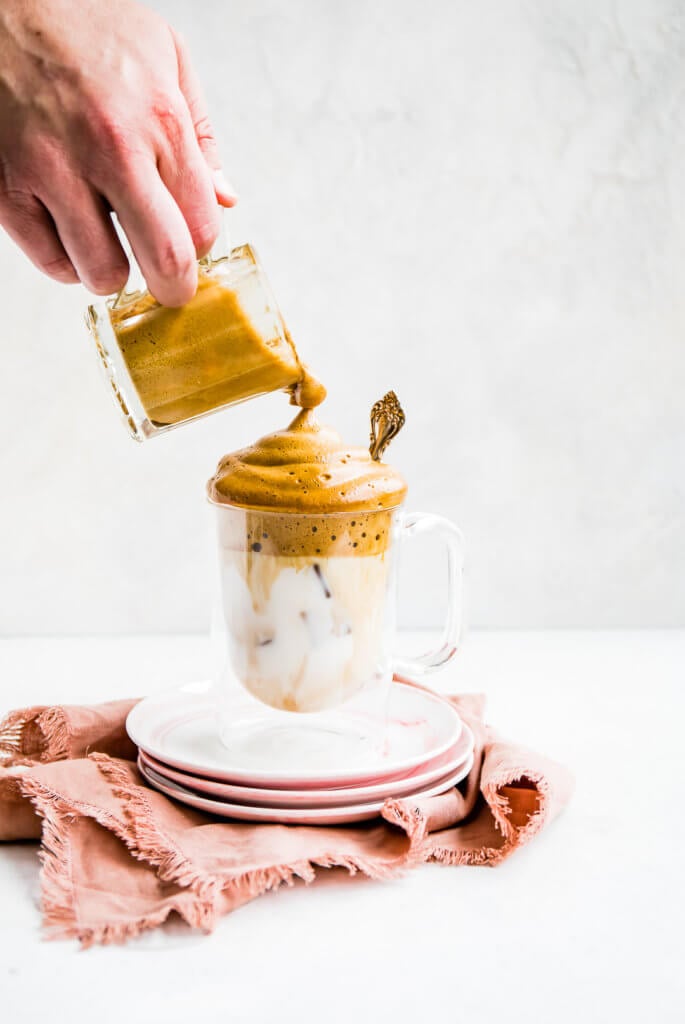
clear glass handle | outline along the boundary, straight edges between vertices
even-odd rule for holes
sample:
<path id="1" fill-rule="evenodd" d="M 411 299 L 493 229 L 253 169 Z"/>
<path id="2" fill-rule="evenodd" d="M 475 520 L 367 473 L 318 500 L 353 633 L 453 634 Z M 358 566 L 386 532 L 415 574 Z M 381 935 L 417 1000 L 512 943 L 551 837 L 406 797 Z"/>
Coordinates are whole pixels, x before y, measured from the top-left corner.
<path id="1" fill-rule="evenodd" d="M 446 518 L 433 514 L 410 514 L 404 519 L 402 539 L 432 532 L 441 536 L 445 542 L 447 570 L 447 604 L 446 617 L 440 645 L 435 649 L 413 658 L 393 658 L 394 672 L 415 677 L 442 666 L 456 654 L 460 640 L 462 611 L 462 594 L 464 551 L 463 535 L 456 525 Z"/>

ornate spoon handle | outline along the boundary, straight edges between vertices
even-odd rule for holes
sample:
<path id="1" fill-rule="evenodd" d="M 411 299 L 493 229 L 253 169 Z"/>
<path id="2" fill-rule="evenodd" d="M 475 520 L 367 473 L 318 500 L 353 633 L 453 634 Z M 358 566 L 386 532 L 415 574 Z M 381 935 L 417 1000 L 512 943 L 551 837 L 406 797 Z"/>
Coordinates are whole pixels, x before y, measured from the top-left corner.
<path id="1" fill-rule="evenodd" d="M 380 461 L 383 454 L 390 442 L 397 434 L 405 423 L 405 415 L 394 391 L 390 391 L 373 405 L 371 412 L 370 455 L 376 461 Z"/>

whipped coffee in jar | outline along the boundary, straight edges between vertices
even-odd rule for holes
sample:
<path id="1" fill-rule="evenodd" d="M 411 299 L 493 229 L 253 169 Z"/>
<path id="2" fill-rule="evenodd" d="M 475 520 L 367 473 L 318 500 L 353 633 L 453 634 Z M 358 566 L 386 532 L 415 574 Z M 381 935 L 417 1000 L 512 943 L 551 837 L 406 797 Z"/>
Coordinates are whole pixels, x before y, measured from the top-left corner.
<path id="1" fill-rule="evenodd" d="M 158 304 L 141 281 L 136 281 L 137 268 L 133 268 L 133 282 L 117 295 L 89 307 L 86 321 L 120 412 L 131 435 L 141 441 L 228 406 L 274 391 L 288 391 L 294 404 L 311 408 L 323 401 L 326 392 L 299 357 L 253 247 L 244 245 L 234 248 L 228 255 L 198 260 L 198 286 L 195 296 L 181 308 L 169 308 Z"/>

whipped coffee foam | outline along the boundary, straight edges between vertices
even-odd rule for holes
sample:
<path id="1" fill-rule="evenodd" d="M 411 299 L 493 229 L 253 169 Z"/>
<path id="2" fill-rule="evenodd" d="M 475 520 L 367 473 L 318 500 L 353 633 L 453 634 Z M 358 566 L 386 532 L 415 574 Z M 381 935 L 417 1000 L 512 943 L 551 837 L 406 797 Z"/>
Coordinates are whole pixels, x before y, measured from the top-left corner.
<path id="1" fill-rule="evenodd" d="M 275 512 L 333 514 L 390 509 L 400 505 L 406 494 L 406 483 L 398 472 L 384 463 L 373 461 L 367 449 L 344 444 L 339 434 L 331 428 L 320 424 L 311 409 L 303 409 L 286 429 L 263 437 L 253 445 L 223 457 L 207 488 L 212 501 Z"/>

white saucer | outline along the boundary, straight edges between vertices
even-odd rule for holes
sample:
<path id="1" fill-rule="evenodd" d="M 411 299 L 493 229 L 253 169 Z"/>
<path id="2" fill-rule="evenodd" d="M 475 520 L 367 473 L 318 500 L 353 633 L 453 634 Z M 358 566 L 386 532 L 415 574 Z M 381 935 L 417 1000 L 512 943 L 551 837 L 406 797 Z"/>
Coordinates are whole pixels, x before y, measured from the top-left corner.
<path id="1" fill-rule="evenodd" d="M 166 795 L 192 807 L 217 816 L 251 822 L 309 825 L 337 825 L 364 821 L 377 817 L 385 800 L 354 804 L 332 808 L 274 808 L 233 803 L 210 799 L 163 778 L 139 759 L 139 769 L 144 778 L 155 788 Z M 473 763 L 473 753 L 459 770 L 430 787 L 404 795 L 410 797 L 430 797 L 447 791 L 468 775 Z"/>
<path id="2" fill-rule="evenodd" d="M 473 752 L 474 745 L 473 734 L 465 724 L 456 744 L 438 758 L 433 760 L 428 768 L 421 765 L 400 778 L 390 778 L 374 784 L 353 786 L 337 789 L 272 789 L 243 786 L 207 779 L 171 768 L 140 750 L 139 759 L 143 767 L 150 769 L 169 783 L 175 783 L 193 791 L 198 795 L 220 800 L 273 808 L 311 808 L 345 806 L 357 802 L 367 802 L 405 795 L 438 783 L 460 769 Z"/>
<path id="3" fill-rule="evenodd" d="M 402 777 L 420 765 L 427 767 L 457 743 L 462 727 L 461 719 L 453 707 L 441 698 L 406 684 L 393 683 L 390 688 L 384 750 L 380 754 L 354 737 L 310 729 L 306 747 L 292 743 L 292 728 L 275 726 L 269 733 L 246 734 L 227 749 L 219 739 L 216 699 L 209 682 L 202 682 L 146 698 L 133 708 L 127 719 L 127 731 L 134 743 L 146 753 L 166 765 L 207 778 L 249 786 L 279 789 L 308 788 L 339 788 L 354 784 L 374 784 L 390 778 Z M 292 727 L 295 723 L 292 714 L 280 713 Z M 285 742 L 278 743 L 282 731 Z"/>

